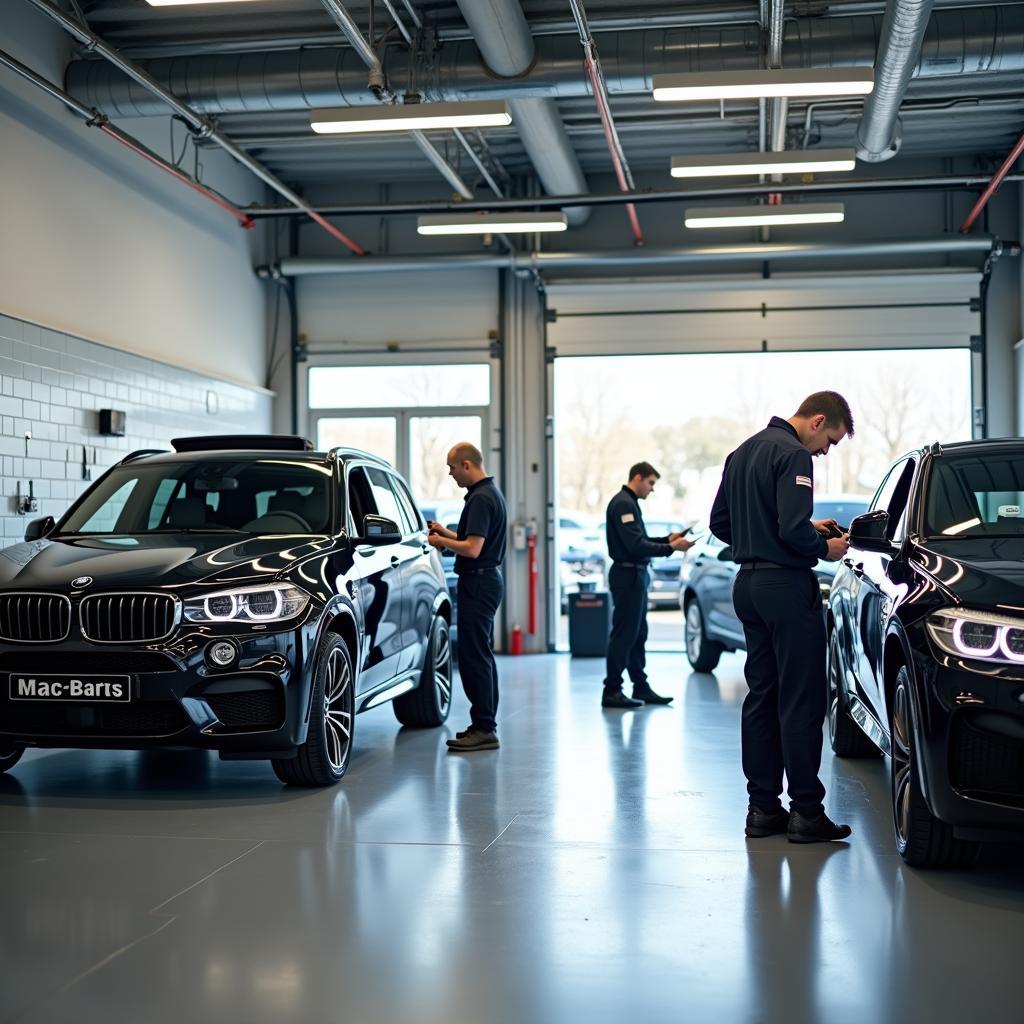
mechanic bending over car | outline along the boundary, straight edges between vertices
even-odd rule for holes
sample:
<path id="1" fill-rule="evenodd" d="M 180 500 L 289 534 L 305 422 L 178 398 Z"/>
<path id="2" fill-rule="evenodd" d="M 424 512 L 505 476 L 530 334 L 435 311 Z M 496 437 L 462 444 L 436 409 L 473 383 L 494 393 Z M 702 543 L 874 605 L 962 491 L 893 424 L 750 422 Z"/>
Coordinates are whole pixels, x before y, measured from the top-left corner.
<path id="1" fill-rule="evenodd" d="M 505 555 L 507 524 L 506 502 L 494 479 L 484 470 L 482 453 L 473 444 L 462 442 L 454 446 L 446 455 L 449 474 L 458 486 L 467 489 L 464 506 L 456 532 L 438 522 L 428 521 L 428 542 L 439 551 L 447 548 L 456 554 L 454 570 L 458 577 L 457 623 L 459 646 L 459 672 L 471 709 L 471 725 L 446 742 L 451 751 L 464 752 L 499 748 L 495 719 L 498 703 L 498 674 L 493 652 L 494 617 L 505 593 L 501 568 Z"/>
<path id="2" fill-rule="evenodd" d="M 785 833 L 792 843 L 812 843 L 847 839 L 852 829 L 830 821 L 823 808 L 825 789 L 818 777 L 826 703 L 826 637 L 819 584 L 812 568 L 818 559 L 839 560 L 848 550 L 848 539 L 833 519 L 813 521 L 813 457 L 823 455 L 855 430 L 848 402 L 836 392 L 823 391 L 810 395 L 790 418 L 773 417 L 766 428 L 743 442 L 725 461 L 723 476 L 710 516 L 710 530 L 730 547 L 740 568 L 734 586 L 734 604 L 746 638 L 745 674 L 749 691 L 742 708 L 742 763 L 750 799 L 744 832 L 750 839 Z M 785 811 L 780 802 L 785 771 L 791 810 Z"/>

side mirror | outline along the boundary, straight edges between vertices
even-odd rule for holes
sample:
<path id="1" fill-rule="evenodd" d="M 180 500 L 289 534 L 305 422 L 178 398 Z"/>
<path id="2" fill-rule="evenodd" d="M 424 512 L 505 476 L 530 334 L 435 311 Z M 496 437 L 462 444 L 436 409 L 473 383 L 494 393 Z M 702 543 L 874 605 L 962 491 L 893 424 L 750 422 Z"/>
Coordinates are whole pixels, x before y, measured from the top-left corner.
<path id="1" fill-rule="evenodd" d="M 402 539 L 402 533 L 397 523 L 385 517 L 373 514 L 364 516 L 362 532 L 364 541 L 369 544 L 380 545 L 391 543 L 399 543 Z"/>
<path id="2" fill-rule="evenodd" d="M 55 519 L 51 516 L 45 516 L 31 521 L 27 524 L 24 538 L 27 542 L 41 539 L 48 535 L 55 527 Z"/>
<path id="3" fill-rule="evenodd" d="M 734 555 L 731 546 L 726 546 L 721 549 L 716 557 L 719 561 L 726 562 L 734 562 Z"/>
<path id="4" fill-rule="evenodd" d="M 890 553 L 893 549 L 892 543 L 888 536 L 889 516 L 887 511 L 881 509 L 863 514 L 853 519 L 850 527 L 849 542 L 851 547 L 861 550 L 885 553 Z"/>

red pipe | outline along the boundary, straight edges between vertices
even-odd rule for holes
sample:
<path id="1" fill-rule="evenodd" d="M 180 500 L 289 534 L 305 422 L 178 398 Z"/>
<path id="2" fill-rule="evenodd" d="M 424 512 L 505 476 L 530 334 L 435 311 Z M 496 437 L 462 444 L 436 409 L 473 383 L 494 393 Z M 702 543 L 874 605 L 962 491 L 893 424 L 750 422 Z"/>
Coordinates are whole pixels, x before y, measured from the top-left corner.
<path id="1" fill-rule="evenodd" d="M 308 214 L 313 221 L 347 247 L 357 256 L 364 256 L 368 254 L 368 251 L 341 231 L 332 225 L 319 214 L 311 210 L 306 210 Z"/>
<path id="2" fill-rule="evenodd" d="M 101 131 L 150 163 L 169 174 L 235 217 L 243 228 L 250 229 L 254 227 L 256 222 L 250 217 L 219 195 L 196 181 L 187 174 L 134 141 L 109 124 L 100 122 L 97 126 Z"/>
<path id="3" fill-rule="evenodd" d="M 598 80 L 596 64 L 589 47 L 586 54 L 586 64 L 591 85 L 601 120 L 607 145 L 611 156 L 620 191 L 625 192 L 631 191 L 615 146 L 612 130 L 610 111 L 606 107 Z M 636 244 L 642 246 L 645 242 L 634 203 L 627 203 L 625 206 Z"/>
<path id="4" fill-rule="evenodd" d="M 528 632 L 533 636 L 537 631 L 537 613 L 538 595 L 537 591 L 538 571 L 536 554 L 537 544 L 537 533 L 532 531 L 528 537 L 528 568 L 529 574 L 528 597 Z"/>
<path id="5" fill-rule="evenodd" d="M 997 192 L 1000 185 L 1018 159 L 1024 151 L 1024 135 L 1022 135 L 1011 152 L 976 202 L 960 228 L 961 233 L 967 234 L 993 195 Z"/>

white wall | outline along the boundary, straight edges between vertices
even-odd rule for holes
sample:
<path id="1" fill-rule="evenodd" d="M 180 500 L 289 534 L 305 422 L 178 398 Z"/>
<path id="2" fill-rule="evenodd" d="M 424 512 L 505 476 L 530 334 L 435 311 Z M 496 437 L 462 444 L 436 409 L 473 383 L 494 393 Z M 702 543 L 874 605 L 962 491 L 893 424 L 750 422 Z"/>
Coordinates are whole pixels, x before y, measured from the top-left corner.
<path id="1" fill-rule="evenodd" d="M 0 313 L 229 380 L 257 386 L 265 383 L 265 286 L 253 274 L 263 228 L 245 232 L 230 215 L 131 153 L 4 67 L 0 70 Z M 52 82 L 61 84 L 70 46 L 68 37 L 29 5 L 3 0 L 0 47 Z M 238 204 L 266 200 L 264 185 L 218 150 L 203 150 L 204 180 Z M 117 122 L 165 158 L 169 155 L 168 118 Z M 179 147 L 185 131 L 179 123 L 175 134 Z M 184 166 L 192 168 L 191 144 Z"/>

